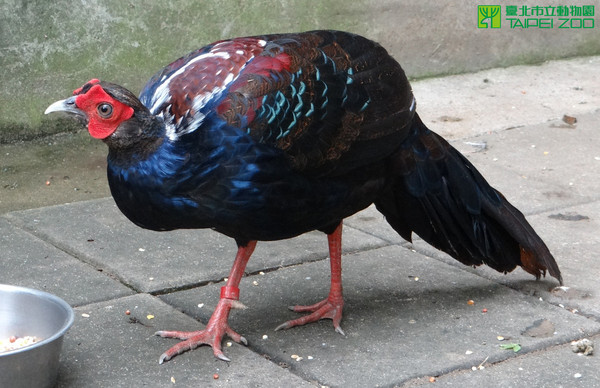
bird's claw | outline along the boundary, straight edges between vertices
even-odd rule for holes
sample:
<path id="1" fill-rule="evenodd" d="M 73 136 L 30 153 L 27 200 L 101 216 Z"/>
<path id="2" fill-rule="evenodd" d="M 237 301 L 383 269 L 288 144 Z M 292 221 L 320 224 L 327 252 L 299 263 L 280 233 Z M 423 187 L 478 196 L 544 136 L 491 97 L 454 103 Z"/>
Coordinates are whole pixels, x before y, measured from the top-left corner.
<path id="1" fill-rule="evenodd" d="M 227 362 L 228 362 L 232 361 L 222 353 L 222 351 L 217 352 L 216 350 L 214 353 L 215 357 L 219 359 L 220 360 Z"/>
<path id="2" fill-rule="evenodd" d="M 275 330 L 276 331 L 306 324 L 306 323 L 315 322 L 322 319 L 332 319 L 334 327 L 336 332 L 344 336 L 346 336 L 340 325 L 342 314 L 343 304 L 343 300 L 333 299 L 329 298 L 313 305 L 307 306 L 289 306 L 289 309 L 295 312 L 310 312 L 310 314 L 296 319 L 285 322 L 276 327 Z"/>
<path id="3" fill-rule="evenodd" d="M 159 358 L 159 366 L 161 363 L 162 365 L 164 361 L 167 361 L 171 359 L 171 357 L 167 355 L 166 351 L 165 353 L 161 354 L 161 356 Z"/>
<path id="4" fill-rule="evenodd" d="M 289 324 L 287 324 L 291 321 L 287 321 L 277 326 L 274 330 L 275 331 L 277 331 L 290 328 Z"/>
<path id="5" fill-rule="evenodd" d="M 220 360 L 230 362 L 231 360 L 225 356 L 222 350 L 221 342 L 225 333 L 234 341 L 248 346 L 248 340 L 234 331 L 228 326 L 223 328 L 210 330 L 208 329 L 190 332 L 174 331 L 158 331 L 154 334 L 166 338 L 175 338 L 183 340 L 170 348 L 159 357 L 159 365 L 186 351 L 194 349 L 202 345 L 207 345 L 212 347 L 214 356 Z"/>

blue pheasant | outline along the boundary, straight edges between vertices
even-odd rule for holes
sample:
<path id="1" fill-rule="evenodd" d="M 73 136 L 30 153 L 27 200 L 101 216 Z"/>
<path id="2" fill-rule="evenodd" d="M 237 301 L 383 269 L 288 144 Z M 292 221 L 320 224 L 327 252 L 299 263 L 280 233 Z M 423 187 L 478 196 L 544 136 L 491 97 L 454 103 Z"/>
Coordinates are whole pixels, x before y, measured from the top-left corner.
<path id="1" fill-rule="evenodd" d="M 92 137 L 104 140 L 108 147 L 108 182 L 117 206 L 130 220 L 141 227 L 161 231 L 183 228 L 211 228 L 235 239 L 239 250 L 218 304 L 205 329 L 193 332 L 159 331 L 158 335 L 183 340 L 160 356 L 160 363 L 202 344 L 212 346 L 216 357 L 227 361 L 220 344 L 225 334 L 238 342 L 247 343 L 244 337 L 229 328 L 228 315 L 239 299 L 239 283 L 257 240 L 280 240 L 318 229 L 328 235 L 331 263 L 331 287 L 328 297 L 315 305 L 295 307 L 295 311 L 310 313 L 277 327 L 281 330 L 325 318 L 332 319 L 335 330 L 343 334 L 340 324 L 342 315 L 341 254 L 342 220 L 374 203 L 393 228 L 408 241 L 413 233 L 467 265 L 486 264 L 499 271 L 510 272 L 518 265 L 538 278 L 547 271 L 562 283 L 561 273 L 551 253 L 520 212 L 486 181 L 469 161 L 420 121 L 411 88 L 401 66 L 378 44 L 358 35 L 336 31 L 316 31 L 301 33 L 238 38 L 216 42 L 180 58 L 153 76 L 138 97 L 121 86 L 94 79 L 75 91 L 73 96 L 50 105 L 46 112 L 63 111 L 84 117 Z"/>

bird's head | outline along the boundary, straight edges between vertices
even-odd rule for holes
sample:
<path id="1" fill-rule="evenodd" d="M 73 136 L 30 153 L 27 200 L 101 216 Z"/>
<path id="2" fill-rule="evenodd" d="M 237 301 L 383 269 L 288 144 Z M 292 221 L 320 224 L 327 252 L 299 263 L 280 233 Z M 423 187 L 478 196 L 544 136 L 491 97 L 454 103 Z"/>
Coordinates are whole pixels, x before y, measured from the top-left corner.
<path id="1" fill-rule="evenodd" d="M 93 79 L 73 92 L 73 96 L 53 103 L 46 109 L 45 114 L 61 111 L 83 117 L 87 121 L 88 131 L 92 137 L 110 142 L 130 142 L 143 135 L 148 124 L 153 120 L 147 108 L 143 106 L 136 96 L 128 90 L 118 85 L 106 82 L 102 82 L 97 79 Z"/>

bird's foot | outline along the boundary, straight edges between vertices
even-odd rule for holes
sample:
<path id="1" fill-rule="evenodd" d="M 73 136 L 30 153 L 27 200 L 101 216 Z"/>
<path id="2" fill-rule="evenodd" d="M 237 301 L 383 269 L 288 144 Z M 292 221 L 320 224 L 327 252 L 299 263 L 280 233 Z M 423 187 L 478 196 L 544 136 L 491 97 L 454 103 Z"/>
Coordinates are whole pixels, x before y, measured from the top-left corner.
<path id="1" fill-rule="evenodd" d="M 322 319 L 332 319 L 335 331 L 345 336 L 344 332 L 341 328 L 340 324 L 342 316 L 343 305 L 344 303 L 342 297 L 334 298 L 330 297 L 315 304 L 307 306 L 289 306 L 290 310 L 301 313 L 306 312 L 310 312 L 310 314 L 293 320 L 288 321 L 278 326 L 275 330 L 287 329 L 296 326 L 318 321 Z"/>
<path id="2" fill-rule="evenodd" d="M 201 345 L 207 345 L 212 347 L 215 358 L 228 362 L 231 360 L 223 354 L 221 342 L 226 333 L 232 340 L 238 343 L 248 344 L 246 339 L 234 331 L 228 326 L 214 330 L 204 330 L 188 332 L 180 331 L 156 331 L 156 335 L 167 338 L 176 338 L 184 340 L 169 349 L 160 356 L 159 360 L 159 364 L 169 360 L 175 356 L 180 354 L 188 350 L 192 350 Z"/>
<path id="3" fill-rule="evenodd" d="M 177 338 L 183 340 L 169 349 L 160 356 L 159 360 L 159 364 L 169 360 L 175 356 L 189 350 L 192 350 L 202 345 L 212 346 L 215 357 L 228 363 L 231 360 L 223 354 L 221 342 L 225 334 L 234 341 L 238 343 L 248 344 L 247 340 L 242 336 L 230 328 L 227 321 L 229 310 L 233 307 L 237 307 L 235 301 L 228 299 L 221 299 L 206 328 L 203 330 L 187 332 L 183 331 L 158 331 L 154 334 L 166 338 Z"/>

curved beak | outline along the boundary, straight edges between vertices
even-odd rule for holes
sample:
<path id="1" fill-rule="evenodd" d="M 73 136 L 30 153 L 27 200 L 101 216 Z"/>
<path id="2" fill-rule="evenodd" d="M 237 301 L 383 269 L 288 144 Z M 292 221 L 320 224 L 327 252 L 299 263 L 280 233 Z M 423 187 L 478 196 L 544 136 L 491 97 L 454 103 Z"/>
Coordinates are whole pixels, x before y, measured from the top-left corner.
<path id="1" fill-rule="evenodd" d="M 52 103 L 45 111 L 44 114 L 48 114 L 54 112 L 58 112 L 60 111 L 78 115 L 85 116 L 84 112 L 77 108 L 75 101 L 76 96 L 72 96 L 72 97 Z"/>

